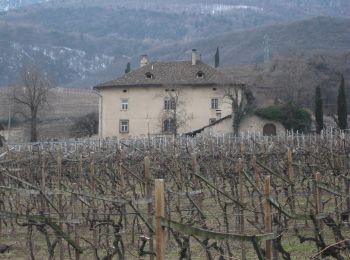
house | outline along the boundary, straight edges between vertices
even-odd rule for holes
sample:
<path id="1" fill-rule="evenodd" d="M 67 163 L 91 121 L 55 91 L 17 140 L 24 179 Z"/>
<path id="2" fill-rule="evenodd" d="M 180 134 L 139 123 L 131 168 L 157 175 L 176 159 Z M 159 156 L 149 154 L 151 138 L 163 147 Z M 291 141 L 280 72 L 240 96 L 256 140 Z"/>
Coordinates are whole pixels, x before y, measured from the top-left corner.
<path id="1" fill-rule="evenodd" d="M 125 74 L 117 79 L 100 84 L 94 87 L 100 96 L 99 133 L 100 137 L 124 137 L 148 135 L 179 134 L 190 132 L 221 119 L 232 114 L 232 97 L 238 102 L 245 102 L 242 94 L 245 86 L 240 83 L 235 83 L 221 72 L 199 60 L 197 52 L 194 48 L 189 61 L 155 62 L 149 62 L 148 57 L 143 55 L 140 62 L 140 68 Z"/>

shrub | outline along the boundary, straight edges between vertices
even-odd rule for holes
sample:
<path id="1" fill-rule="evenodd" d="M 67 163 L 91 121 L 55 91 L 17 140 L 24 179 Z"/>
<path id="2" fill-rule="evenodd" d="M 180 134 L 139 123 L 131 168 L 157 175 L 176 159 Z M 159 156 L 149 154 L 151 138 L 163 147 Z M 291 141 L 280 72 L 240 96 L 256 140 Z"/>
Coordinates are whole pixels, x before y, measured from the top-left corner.
<path id="1" fill-rule="evenodd" d="M 20 124 L 20 120 L 16 117 L 15 116 L 11 116 L 11 127 L 14 127 L 19 125 Z M 0 118 L 0 124 L 5 128 L 7 128 L 8 122 L 8 118 Z"/>
<path id="2" fill-rule="evenodd" d="M 275 105 L 263 108 L 257 109 L 255 112 L 255 114 L 263 118 L 276 121 L 282 123 L 285 128 L 289 130 L 300 131 L 304 132 L 309 131 L 311 124 L 311 117 L 309 113 L 304 109 L 298 107 L 292 104 L 285 104 L 281 105 Z"/>
<path id="3" fill-rule="evenodd" d="M 72 127 L 71 128 L 71 132 L 72 136 L 77 137 L 82 137 L 87 136 L 91 137 L 93 135 L 98 133 L 98 127 L 99 123 L 98 114 L 97 112 L 92 112 L 90 113 L 79 117 L 75 119 Z"/>

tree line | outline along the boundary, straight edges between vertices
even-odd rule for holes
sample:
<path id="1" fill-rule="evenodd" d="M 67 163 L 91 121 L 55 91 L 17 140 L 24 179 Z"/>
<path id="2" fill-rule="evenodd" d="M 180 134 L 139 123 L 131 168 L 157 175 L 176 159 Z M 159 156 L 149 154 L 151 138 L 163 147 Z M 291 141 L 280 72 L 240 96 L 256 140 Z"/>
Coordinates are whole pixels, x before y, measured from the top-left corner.
<path id="1" fill-rule="evenodd" d="M 341 75 L 340 85 L 339 86 L 337 100 L 337 117 L 333 116 L 334 119 L 340 129 L 344 130 L 348 128 L 347 120 L 348 116 L 347 105 L 347 99 L 345 89 L 345 82 L 344 77 L 345 76 Z M 315 116 L 316 128 L 316 132 L 319 133 L 324 129 L 323 110 L 323 102 L 321 90 L 320 86 L 317 86 L 315 92 L 315 111 L 314 109 Z"/>

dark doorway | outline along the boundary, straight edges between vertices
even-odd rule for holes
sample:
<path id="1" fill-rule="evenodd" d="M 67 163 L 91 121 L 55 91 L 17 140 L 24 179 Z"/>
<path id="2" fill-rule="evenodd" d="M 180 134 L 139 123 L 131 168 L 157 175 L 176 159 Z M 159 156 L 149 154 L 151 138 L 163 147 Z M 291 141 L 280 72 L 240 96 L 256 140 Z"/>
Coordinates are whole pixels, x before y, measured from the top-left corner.
<path id="1" fill-rule="evenodd" d="M 263 135 L 266 136 L 275 136 L 276 134 L 276 126 L 274 124 L 268 123 L 269 124 L 265 124 L 263 128 Z"/>

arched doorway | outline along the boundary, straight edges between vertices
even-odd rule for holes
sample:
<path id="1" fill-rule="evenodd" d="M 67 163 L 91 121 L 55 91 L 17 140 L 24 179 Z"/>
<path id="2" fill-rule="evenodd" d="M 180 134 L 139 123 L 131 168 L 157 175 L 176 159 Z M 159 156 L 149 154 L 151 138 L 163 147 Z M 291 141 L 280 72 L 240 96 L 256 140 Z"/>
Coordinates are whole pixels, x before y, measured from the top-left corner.
<path id="1" fill-rule="evenodd" d="M 270 123 L 266 124 L 265 124 L 263 128 L 263 135 L 266 136 L 275 136 L 276 134 L 276 126 L 274 124 Z"/>

